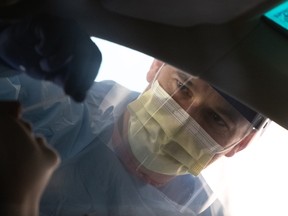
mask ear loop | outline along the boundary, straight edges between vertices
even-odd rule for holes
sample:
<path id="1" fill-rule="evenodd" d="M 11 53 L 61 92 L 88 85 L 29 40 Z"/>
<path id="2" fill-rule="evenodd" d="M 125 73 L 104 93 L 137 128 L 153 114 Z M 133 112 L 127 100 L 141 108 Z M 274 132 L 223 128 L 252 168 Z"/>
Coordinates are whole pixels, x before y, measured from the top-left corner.
<path id="1" fill-rule="evenodd" d="M 159 68 L 156 73 L 154 77 L 151 85 L 153 85 L 156 81 L 157 80 L 160 73 L 164 67 L 164 66 L 168 64 L 164 63 L 159 67 Z"/>

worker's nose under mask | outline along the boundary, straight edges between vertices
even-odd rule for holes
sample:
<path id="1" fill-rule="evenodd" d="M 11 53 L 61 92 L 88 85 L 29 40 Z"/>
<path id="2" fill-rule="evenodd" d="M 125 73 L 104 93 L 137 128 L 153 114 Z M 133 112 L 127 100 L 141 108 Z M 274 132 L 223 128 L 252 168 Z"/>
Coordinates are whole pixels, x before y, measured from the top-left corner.
<path id="1" fill-rule="evenodd" d="M 224 148 L 217 143 L 172 97 L 159 85 L 158 81 L 155 81 L 150 89 L 142 94 L 140 97 L 128 105 L 128 109 L 130 114 L 128 138 L 131 149 L 134 155 L 137 159 L 145 168 L 158 173 L 169 175 L 180 175 L 190 173 L 196 176 L 207 166 L 217 153 L 223 152 Z"/>

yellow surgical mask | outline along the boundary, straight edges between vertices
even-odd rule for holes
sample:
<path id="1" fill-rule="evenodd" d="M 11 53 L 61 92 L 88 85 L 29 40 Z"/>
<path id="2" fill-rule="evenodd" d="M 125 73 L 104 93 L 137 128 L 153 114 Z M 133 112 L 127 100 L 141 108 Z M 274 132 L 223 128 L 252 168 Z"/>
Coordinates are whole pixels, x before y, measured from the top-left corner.
<path id="1" fill-rule="evenodd" d="M 181 175 L 190 173 L 196 176 L 207 166 L 217 153 L 223 152 L 224 148 L 217 143 L 160 85 L 156 80 L 152 85 L 150 89 L 145 92 L 134 101 L 127 106 L 130 113 L 128 135 L 128 139 L 132 152 L 139 162 L 146 168 L 157 173 L 169 175 Z"/>

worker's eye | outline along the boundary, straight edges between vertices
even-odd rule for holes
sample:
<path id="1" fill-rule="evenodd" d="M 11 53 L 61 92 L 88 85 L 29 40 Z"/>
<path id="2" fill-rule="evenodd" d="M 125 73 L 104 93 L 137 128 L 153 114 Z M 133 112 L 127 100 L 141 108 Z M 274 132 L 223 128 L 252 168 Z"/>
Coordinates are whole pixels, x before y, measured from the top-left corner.
<path id="1" fill-rule="evenodd" d="M 211 110 L 207 112 L 206 115 L 208 125 L 209 125 L 215 129 L 217 129 L 220 133 L 221 131 L 223 132 L 229 130 L 229 125 L 221 115 L 220 115 L 215 112 Z"/>
<path id="2" fill-rule="evenodd" d="M 180 82 L 182 81 L 177 80 L 177 88 L 179 92 L 183 95 L 188 97 L 192 95 L 191 94 L 189 87 L 185 85 L 185 82 Z"/>
<path id="3" fill-rule="evenodd" d="M 226 127 L 227 126 L 226 123 L 217 113 L 213 112 L 212 111 L 211 116 L 212 120 L 217 124 L 220 126 Z"/>

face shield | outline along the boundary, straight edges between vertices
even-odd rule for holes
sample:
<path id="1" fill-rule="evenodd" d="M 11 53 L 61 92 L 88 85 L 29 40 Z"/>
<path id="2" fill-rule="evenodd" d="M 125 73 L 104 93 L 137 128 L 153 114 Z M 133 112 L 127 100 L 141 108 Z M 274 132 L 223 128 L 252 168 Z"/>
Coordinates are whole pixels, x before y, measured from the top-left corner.
<path id="1" fill-rule="evenodd" d="M 149 89 L 140 95 L 138 99 L 128 105 L 130 116 L 128 132 L 128 139 L 132 152 L 142 166 L 153 172 L 168 175 L 181 175 L 190 173 L 196 176 L 206 167 L 218 158 L 224 155 L 231 155 L 231 152 L 236 152 L 246 147 L 247 145 L 264 124 L 266 118 L 213 87 L 206 82 L 198 78 L 187 74 L 171 66 L 164 64 L 158 71 Z"/>

